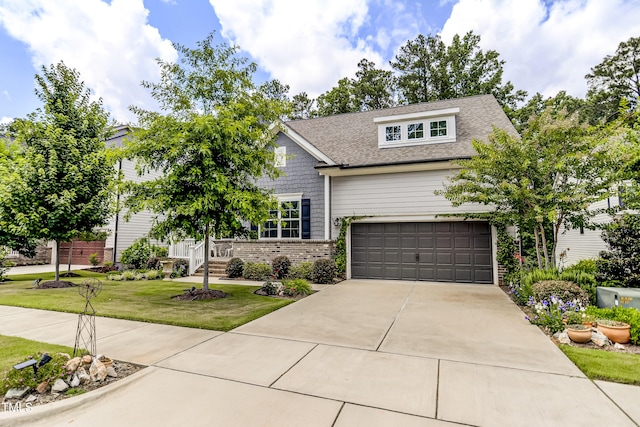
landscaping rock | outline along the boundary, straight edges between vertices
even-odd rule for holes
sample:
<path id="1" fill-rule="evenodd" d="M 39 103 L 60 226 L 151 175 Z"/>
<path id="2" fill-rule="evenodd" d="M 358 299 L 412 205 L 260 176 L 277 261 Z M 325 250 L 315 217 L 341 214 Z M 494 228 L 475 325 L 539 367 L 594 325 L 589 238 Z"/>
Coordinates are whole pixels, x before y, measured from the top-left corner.
<path id="1" fill-rule="evenodd" d="M 83 367 L 80 367 L 76 372 L 81 384 L 85 384 L 91 381 L 90 375 L 89 375 Z"/>
<path id="2" fill-rule="evenodd" d="M 614 346 L 615 349 L 622 350 L 626 349 L 626 346 L 619 343 L 615 343 Z"/>
<path id="3" fill-rule="evenodd" d="M 41 383 L 36 387 L 36 391 L 40 394 L 46 393 L 47 392 L 49 387 L 49 382 L 47 381 L 45 381 Z"/>
<path id="4" fill-rule="evenodd" d="M 567 332 L 566 331 L 562 331 L 564 332 L 561 332 L 554 334 L 554 338 L 556 338 L 560 344 L 569 344 L 571 343 L 571 339 L 569 337 Z"/>
<path id="5" fill-rule="evenodd" d="M 30 388 L 28 387 L 25 387 L 21 388 L 15 388 L 9 389 L 5 395 L 5 399 L 19 399 L 23 397 L 29 392 Z"/>
<path id="6" fill-rule="evenodd" d="M 116 378 L 118 376 L 116 370 L 111 366 L 107 368 L 106 369 L 107 376 Z"/>
<path id="7" fill-rule="evenodd" d="M 74 373 L 71 380 L 69 384 L 72 388 L 78 387 L 80 384 L 80 380 L 77 374 L 75 373 Z"/>
<path id="8" fill-rule="evenodd" d="M 92 356 L 90 355 L 84 355 L 82 358 L 82 363 L 85 365 L 90 365 L 92 361 Z"/>
<path id="9" fill-rule="evenodd" d="M 597 345 L 597 346 L 602 347 L 609 345 L 611 345 L 611 341 L 603 334 L 599 332 L 593 330 L 592 335 L 592 342 Z"/>
<path id="10" fill-rule="evenodd" d="M 89 370 L 89 374 L 92 381 L 97 382 L 104 380 L 106 378 L 107 374 L 105 365 L 99 360 L 96 357 L 92 363 Z"/>
<path id="11" fill-rule="evenodd" d="M 67 371 L 74 372 L 77 370 L 80 365 L 82 361 L 80 357 L 76 357 L 72 359 L 70 359 L 65 365 L 65 369 L 66 367 Z"/>
<path id="12" fill-rule="evenodd" d="M 28 403 L 29 403 L 33 402 L 37 400 L 37 396 L 33 394 L 31 395 L 27 398 L 25 402 Z"/>
<path id="13" fill-rule="evenodd" d="M 58 392 L 58 393 L 66 391 L 69 387 L 69 386 L 64 380 L 60 379 L 56 379 L 52 387 L 52 392 Z"/>
<path id="14" fill-rule="evenodd" d="M 69 354 L 61 352 L 57 353 L 57 354 L 63 357 L 68 360 L 72 359 L 71 358 L 71 356 Z"/>

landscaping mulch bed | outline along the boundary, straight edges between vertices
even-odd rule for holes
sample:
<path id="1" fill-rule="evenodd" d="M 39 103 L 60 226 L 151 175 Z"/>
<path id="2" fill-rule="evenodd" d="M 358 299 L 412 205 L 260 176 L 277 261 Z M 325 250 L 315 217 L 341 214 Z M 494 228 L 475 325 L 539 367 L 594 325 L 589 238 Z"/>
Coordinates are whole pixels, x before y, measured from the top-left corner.
<path id="1" fill-rule="evenodd" d="M 186 290 L 183 294 L 172 297 L 173 300 L 187 301 L 204 300 L 211 300 L 215 299 L 226 298 L 227 294 L 222 291 L 218 290 L 212 289 L 205 291 L 206 290 L 192 288 L 191 290 Z"/>
<path id="2" fill-rule="evenodd" d="M 40 282 L 36 287 L 36 289 L 43 289 L 62 288 L 66 288 L 78 286 L 74 282 L 59 280 L 57 281 L 53 280 L 55 281 L 50 281 Z"/>

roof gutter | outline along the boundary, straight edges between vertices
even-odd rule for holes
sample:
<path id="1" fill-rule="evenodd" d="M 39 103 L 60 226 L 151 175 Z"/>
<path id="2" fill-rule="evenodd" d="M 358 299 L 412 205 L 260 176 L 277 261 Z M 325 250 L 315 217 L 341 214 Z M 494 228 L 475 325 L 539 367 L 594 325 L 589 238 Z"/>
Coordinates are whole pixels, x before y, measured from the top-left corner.
<path id="1" fill-rule="evenodd" d="M 364 175 L 404 172 L 435 170 L 457 169 L 461 167 L 454 164 L 453 161 L 468 159 L 472 156 L 465 157 L 456 157 L 408 161 L 359 165 L 351 165 L 347 164 L 333 165 L 320 164 L 314 167 L 318 171 L 320 175 L 337 176 Z"/>

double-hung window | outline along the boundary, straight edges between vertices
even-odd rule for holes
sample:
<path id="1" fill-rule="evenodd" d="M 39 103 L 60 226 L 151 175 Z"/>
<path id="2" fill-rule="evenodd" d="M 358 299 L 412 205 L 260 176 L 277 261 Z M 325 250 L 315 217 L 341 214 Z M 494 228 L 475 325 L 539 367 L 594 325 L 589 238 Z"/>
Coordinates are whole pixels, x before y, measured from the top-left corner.
<path id="1" fill-rule="evenodd" d="M 301 238 L 302 227 L 301 214 L 301 196 L 294 198 L 285 198 L 279 197 L 279 209 L 270 211 L 270 219 L 261 226 L 260 231 L 260 237 L 267 239 L 297 239 Z"/>

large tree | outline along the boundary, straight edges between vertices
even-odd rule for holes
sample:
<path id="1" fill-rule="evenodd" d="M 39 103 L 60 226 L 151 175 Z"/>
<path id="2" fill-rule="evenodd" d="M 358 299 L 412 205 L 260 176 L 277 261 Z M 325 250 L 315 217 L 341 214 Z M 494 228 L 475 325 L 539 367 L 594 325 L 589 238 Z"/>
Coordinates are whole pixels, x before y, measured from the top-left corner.
<path id="1" fill-rule="evenodd" d="M 610 121 L 617 118 L 621 101 L 625 99 L 627 108 L 634 110 L 638 108 L 640 96 L 640 37 L 633 37 L 625 42 L 620 43 L 614 55 L 607 55 L 601 63 L 592 68 L 590 73 L 585 76 L 589 89 L 586 97 L 592 109 L 592 115 L 595 120 Z"/>
<path id="2" fill-rule="evenodd" d="M 463 169 L 452 177 L 442 193 L 456 206 L 469 202 L 489 205 L 495 209 L 490 215 L 497 222 L 518 225 L 520 229 L 534 233 L 538 267 L 547 268 L 555 265 L 556 242 L 561 225 L 571 228 L 579 226 L 590 226 L 590 219 L 594 213 L 588 209 L 593 203 L 607 196 L 613 189 L 618 164 L 614 154 L 615 139 L 610 136 L 616 130 L 609 128 L 593 129 L 581 124 L 575 114 L 570 116 L 547 109 L 532 121 L 521 139 L 499 129 L 494 130 L 487 141 L 472 141 L 478 156 L 457 162 Z M 552 226 L 552 236 L 547 235 L 548 226 Z"/>
<path id="3" fill-rule="evenodd" d="M 395 86 L 395 80 L 392 71 L 377 69 L 375 63 L 363 58 L 357 65 L 358 69 L 354 78 L 345 77 L 339 80 L 337 86 L 318 97 L 318 115 L 323 116 L 343 113 L 365 111 L 386 108 L 396 105 Z"/>
<path id="4" fill-rule="evenodd" d="M 493 50 L 483 51 L 479 46 L 480 36 L 469 32 L 462 37 L 455 35 L 450 46 L 446 45 L 439 35 L 431 36 L 419 35 L 416 39 L 407 41 L 401 48 L 394 61 L 389 62 L 398 75 L 398 89 L 407 103 L 427 102 L 483 94 L 493 94 L 504 108 L 515 109 L 517 102 L 524 100 L 527 92 L 515 91 L 511 82 L 502 83 L 504 60 L 499 59 L 499 53 Z"/>
<path id="5" fill-rule="evenodd" d="M 80 79 L 79 73 L 61 62 L 49 67 L 42 67 L 42 73 L 36 76 L 37 83 L 36 94 L 44 105 L 26 118 L 15 120 L 10 127 L 10 135 L 19 147 L 21 160 L 13 166 L 9 180 L 5 179 L 0 200 L 0 225 L 13 235 L 26 240 L 31 239 L 55 240 L 56 244 L 56 280 L 59 280 L 59 254 L 60 242 L 69 241 L 82 232 L 88 232 L 107 223 L 111 210 L 111 199 L 110 186 L 115 170 L 106 153 L 104 142 L 109 132 L 109 115 L 103 108 L 101 100 L 92 101 L 90 91 Z"/>
<path id="6" fill-rule="evenodd" d="M 252 78 L 257 66 L 237 54 L 238 48 L 223 44 L 214 45 L 214 33 L 192 49 L 178 44 L 174 45 L 180 54 L 180 63 L 172 63 L 158 60 L 162 76 L 158 83 L 143 82 L 163 110 L 158 112 L 131 107 L 138 117 L 139 125 L 126 145 L 124 154 L 137 162 L 139 173 L 143 174 L 152 170 L 162 172 L 158 178 L 138 183 L 128 183 L 129 198 L 125 201 L 131 212 L 147 209 L 159 214 L 150 231 L 154 238 L 174 240 L 187 236 L 200 240 L 204 239 L 205 266 L 209 256 L 209 238 L 213 235 L 232 236 L 242 231 L 242 221 L 261 223 L 268 219 L 269 208 L 274 206 L 269 191 L 256 186 L 256 179 L 261 176 L 277 177 L 278 171 L 274 164 L 275 135 L 271 128 L 272 124 L 288 113 L 289 102 L 281 97 L 273 96 L 275 85 L 268 83 L 257 87 Z M 205 267 L 202 290 L 208 290 L 208 271 Z"/>

